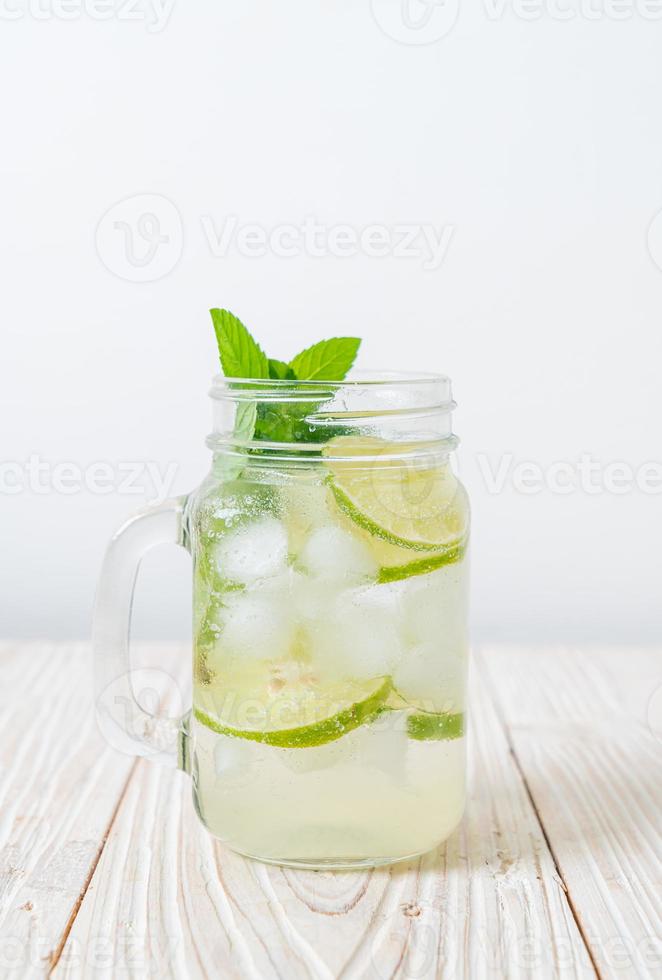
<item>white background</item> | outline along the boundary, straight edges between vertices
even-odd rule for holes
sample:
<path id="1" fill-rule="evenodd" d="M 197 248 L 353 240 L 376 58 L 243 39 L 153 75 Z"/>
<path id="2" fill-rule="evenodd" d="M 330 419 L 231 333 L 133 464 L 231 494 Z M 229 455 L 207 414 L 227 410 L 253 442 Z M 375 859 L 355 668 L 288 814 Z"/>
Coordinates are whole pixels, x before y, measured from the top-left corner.
<path id="1" fill-rule="evenodd" d="M 273 356 L 286 358 L 316 339 L 339 333 L 363 336 L 362 366 L 437 369 L 454 378 L 461 469 L 474 504 L 473 626 L 476 639 L 639 641 L 659 639 L 662 574 L 662 492 L 522 492 L 509 476 L 500 493 L 490 492 L 484 464 L 532 462 L 543 468 L 589 454 L 600 464 L 662 462 L 662 227 L 651 224 L 662 207 L 662 22 L 657 4 L 564 0 L 559 6 L 490 2 L 430 8 L 412 0 L 409 28 L 398 0 L 248 0 L 225 2 L 175 0 L 162 24 L 151 7 L 111 3 L 104 15 L 68 0 L 64 9 L 45 0 L 0 2 L 2 354 L 2 461 L 22 465 L 33 455 L 49 464 L 142 461 L 178 466 L 173 493 L 196 486 L 207 468 L 208 382 L 217 362 L 207 307 L 228 306 L 241 316 Z M 148 496 L 118 492 L 62 494 L 56 487 L 1 494 L 0 633 L 11 636 L 87 637 L 97 572 L 108 536 Z M 307 216 L 328 227 L 423 225 L 453 229 L 446 259 L 437 269 L 423 268 L 427 256 L 246 255 L 233 246 L 215 256 L 205 232 L 210 220 L 219 231 L 232 214 L 240 225 L 300 226 Z M 188 557 L 167 548 L 145 562 L 137 600 L 137 630 L 146 637 L 183 637 L 188 627 Z M 139 200 L 100 220 L 119 201 L 158 194 L 163 243 L 147 266 L 129 263 L 120 221 L 135 225 L 142 212 Z M 139 257 L 149 245 L 137 235 L 132 240 Z"/>

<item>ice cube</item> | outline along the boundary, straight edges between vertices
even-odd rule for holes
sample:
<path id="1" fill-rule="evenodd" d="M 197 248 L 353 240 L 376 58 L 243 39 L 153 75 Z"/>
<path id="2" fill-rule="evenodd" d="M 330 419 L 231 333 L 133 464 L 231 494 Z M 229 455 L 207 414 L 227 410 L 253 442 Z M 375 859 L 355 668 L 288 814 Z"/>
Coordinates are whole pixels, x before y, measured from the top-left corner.
<path id="1" fill-rule="evenodd" d="M 244 739 L 225 737 L 217 740 L 213 750 L 215 771 L 217 776 L 226 776 L 240 771 L 250 765 L 252 744 Z"/>
<path id="2" fill-rule="evenodd" d="M 320 746 L 313 746 L 291 749 L 277 749 L 279 759 L 284 766 L 292 772 L 303 774 L 333 767 L 350 762 L 352 757 L 352 736 L 353 732 L 334 741 Z"/>
<path id="3" fill-rule="evenodd" d="M 467 643 L 466 626 L 467 615 L 466 604 L 466 574 L 454 564 L 430 574 L 410 579 L 400 583 L 406 638 L 411 646 L 424 645 L 435 645 L 440 656 L 465 651 Z"/>
<path id="4" fill-rule="evenodd" d="M 328 525 L 314 529 L 308 537 L 299 555 L 299 563 L 310 575 L 328 581 L 345 582 L 349 583 L 375 578 L 378 570 L 375 560 L 366 546 L 353 535 L 333 525 Z"/>
<path id="5" fill-rule="evenodd" d="M 279 600 L 278 595 L 256 591 L 249 591 L 229 596 L 219 618 L 220 631 L 219 642 L 223 655 L 235 655 L 245 658 L 278 660 L 287 656 L 292 642 L 295 626 L 295 622 L 286 605 Z"/>
<path id="6" fill-rule="evenodd" d="M 406 774 L 406 760 L 408 744 L 408 738 L 404 713 L 400 711 L 386 713 L 361 730 L 361 740 L 359 744 L 358 761 L 359 765 L 378 769 L 384 772 L 396 782 L 403 782 Z"/>
<path id="7" fill-rule="evenodd" d="M 329 584 L 321 580 L 311 578 L 288 566 L 285 571 L 273 577 L 261 581 L 251 588 L 252 592 L 259 592 L 276 600 L 288 613 L 293 619 L 302 624 L 319 618 L 332 599 L 329 592 Z"/>
<path id="8" fill-rule="evenodd" d="M 214 773 L 222 788 L 236 790 L 246 788 L 259 781 L 264 764 L 265 747 L 248 740 L 236 737 L 221 737 L 217 739 L 213 749 Z"/>
<path id="9" fill-rule="evenodd" d="M 330 595 L 329 584 L 323 580 L 313 579 L 305 575 L 295 573 L 292 582 L 291 600 L 293 610 L 299 621 L 305 624 L 315 623 L 323 617 L 330 601 L 333 601 L 333 594 Z"/>
<path id="10" fill-rule="evenodd" d="M 307 537 L 316 528 L 328 524 L 330 520 L 330 516 L 328 504 L 329 490 L 323 483 L 302 483 L 295 482 L 282 488 L 281 493 L 283 519 L 288 531 L 289 543 L 291 552 L 298 554 L 303 546 Z"/>
<path id="11" fill-rule="evenodd" d="M 240 584 L 249 585 L 262 579 L 277 575 L 286 568 L 288 547 L 285 527 L 273 517 L 264 517 L 259 520 L 227 533 L 218 544 L 215 551 L 215 561 L 221 578 Z"/>
<path id="12" fill-rule="evenodd" d="M 311 637 L 313 658 L 324 674 L 334 677 L 364 680 L 389 675 L 398 662 L 401 652 L 401 641 L 399 629 L 399 611 L 396 605 L 389 602 L 387 594 L 382 594 L 381 586 L 342 592 L 326 605 L 323 615 L 315 622 L 315 629 Z"/>
<path id="13" fill-rule="evenodd" d="M 346 593 L 344 597 L 354 609 L 363 610 L 370 614 L 380 614 L 391 622 L 394 629 L 399 631 L 403 623 L 403 590 L 400 582 L 375 585 L 369 585 L 358 588 Z"/>
<path id="14" fill-rule="evenodd" d="M 464 701 L 466 662 L 463 649 L 452 653 L 444 652 L 438 641 L 420 644 L 408 650 L 393 673 L 393 685 L 401 696 L 419 705 L 425 710 L 444 712 L 461 711 Z"/>

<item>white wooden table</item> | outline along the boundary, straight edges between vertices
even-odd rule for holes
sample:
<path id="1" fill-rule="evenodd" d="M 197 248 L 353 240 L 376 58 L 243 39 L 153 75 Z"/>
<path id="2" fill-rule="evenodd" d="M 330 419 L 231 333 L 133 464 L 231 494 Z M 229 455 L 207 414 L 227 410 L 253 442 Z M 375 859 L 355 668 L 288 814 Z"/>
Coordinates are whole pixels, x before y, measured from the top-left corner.
<path id="1" fill-rule="evenodd" d="M 497 649 L 478 651 L 473 662 L 469 808 L 461 830 L 439 851 L 409 864 L 363 873 L 296 872 L 252 863 L 215 844 L 196 822 L 187 776 L 110 750 L 96 729 L 91 710 L 89 650 L 84 645 L 20 644 L 0 643 L 0 977 L 115 978 L 371 978 L 454 978 L 662 977 L 660 814 L 662 801 L 662 655 L 659 650 Z M 168 661 L 173 648 L 151 648 L 150 662 Z"/>

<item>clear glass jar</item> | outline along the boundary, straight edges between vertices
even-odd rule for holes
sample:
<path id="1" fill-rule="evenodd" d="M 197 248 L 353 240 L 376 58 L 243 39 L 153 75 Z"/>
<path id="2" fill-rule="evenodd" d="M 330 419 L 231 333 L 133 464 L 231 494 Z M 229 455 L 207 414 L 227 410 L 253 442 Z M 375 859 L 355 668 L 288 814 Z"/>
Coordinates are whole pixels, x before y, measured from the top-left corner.
<path id="1" fill-rule="evenodd" d="M 439 375 L 364 375 L 343 383 L 215 379 L 211 392 L 214 409 L 211 472 L 195 493 L 160 510 L 161 529 L 142 541 L 141 550 L 167 537 L 185 545 L 193 556 L 194 592 L 193 706 L 184 723 L 144 724 L 139 738 L 172 754 L 178 740 L 180 764 L 192 774 L 195 808 L 208 830 L 236 851 L 266 861 L 306 867 L 344 868 L 388 863 L 425 852 L 445 839 L 461 819 L 465 796 L 468 505 L 465 492 L 450 467 L 450 455 L 457 444 L 451 430 L 452 397 L 449 380 Z M 97 631 L 100 692 L 127 671 L 126 630 L 130 588 L 119 602 L 109 598 L 117 578 L 115 552 L 125 535 L 112 544 L 99 593 Z M 150 519 L 142 514 L 123 534 L 136 537 Z"/>

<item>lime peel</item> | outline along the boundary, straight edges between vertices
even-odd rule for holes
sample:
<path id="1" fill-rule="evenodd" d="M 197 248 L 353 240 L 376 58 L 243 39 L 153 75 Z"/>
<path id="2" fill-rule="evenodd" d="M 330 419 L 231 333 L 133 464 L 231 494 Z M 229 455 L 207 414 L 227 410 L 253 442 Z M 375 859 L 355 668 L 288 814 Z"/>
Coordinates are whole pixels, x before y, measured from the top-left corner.
<path id="1" fill-rule="evenodd" d="M 429 573 L 447 565 L 460 561 L 465 556 L 467 544 L 466 539 L 457 542 L 450 546 L 442 552 L 406 564 L 382 567 L 378 573 L 377 582 L 383 584 L 401 580 L 414 576 Z"/>
<path id="2" fill-rule="evenodd" d="M 464 736 L 465 722 L 463 713 L 435 713 L 421 712 L 410 715 L 407 719 L 407 733 L 410 738 L 418 741 L 439 740 L 450 740 Z"/>
<path id="3" fill-rule="evenodd" d="M 327 480 L 339 509 L 357 525 L 371 535 L 399 547 L 424 552 L 433 552 L 438 550 L 439 545 L 413 541 L 394 534 L 378 524 L 357 508 L 348 495 L 329 477 Z"/>
<path id="4" fill-rule="evenodd" d="M 468 524 L 468 507 L 465 493 L 449 466 L 435 458 L 420 457 L 420 465 L 402 467 L 402 454 L 417 448 L 409 444 L 388 441 L 374 437 L 347 436 L 332 439 L 324 449 L 329 474 L 326 481 L 338 510 L 356 526 L 373 538 L 400 549 L 426 554 L 437 553 L 450 547 L 466 536 Z"/>
<path id="5" fill-rule="evenodd" d="M 307 725 L 286 729 L 268 731 L 239 729 L 226 725 L 197 707 L 193 709 L 194 717 L 204 725 L 219 734 L 240 738 L 282 748 L 304 748 L 322 745 L 339 739 L 349 732 L 375 719 L 384 709 L 384 704 L 392 689 L 391 678 L 386 678 L 375 691 L 363 700 L 354 703 L 326 719 Z"/>

